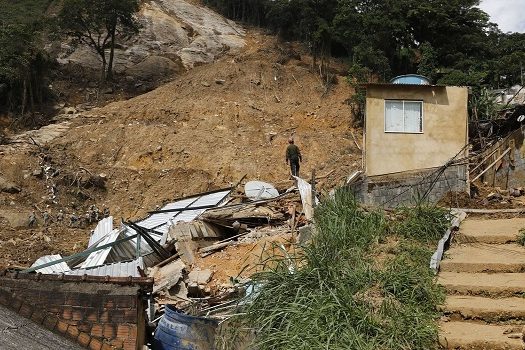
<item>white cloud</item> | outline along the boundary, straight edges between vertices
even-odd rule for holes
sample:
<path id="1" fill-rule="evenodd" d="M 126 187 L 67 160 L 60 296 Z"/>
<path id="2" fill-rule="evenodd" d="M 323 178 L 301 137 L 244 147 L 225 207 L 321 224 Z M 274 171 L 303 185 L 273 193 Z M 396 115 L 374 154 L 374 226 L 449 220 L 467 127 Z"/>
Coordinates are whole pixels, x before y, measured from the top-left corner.
<path id="1" fill-rule="evenodd" d="M 482 0 L 481 3 L 480 8 L 486 12 L 491 16 L 491 22 L 495 22 L 503 32 L 518 32 L 525 33 L 525 0 Z"/>

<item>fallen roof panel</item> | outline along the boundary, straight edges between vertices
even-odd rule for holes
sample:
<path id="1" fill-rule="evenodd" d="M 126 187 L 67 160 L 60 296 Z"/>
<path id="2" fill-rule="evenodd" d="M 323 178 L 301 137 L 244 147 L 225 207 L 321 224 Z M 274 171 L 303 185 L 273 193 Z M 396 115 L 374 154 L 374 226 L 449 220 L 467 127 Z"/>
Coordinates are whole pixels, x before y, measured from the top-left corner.
<path id="1" fill-rule="evenodd" d="M 124 262 L 119 262 L 111 264 L 103 265 L 98 267 L 92 268 L 86 268 L 76 269 L 66 272 L 67 275 L 74 275 L 81 276 L 85 275 L 98 276 L 123 277 L 141 277 L 138 271 L 138 268 L 144 269 L 144 261 L 142 257 L 140 257 L 132 261 Z"/>
<path id="2" fill-rule="evenodd" d="M 64 262 L 63 262 L 52 265 L 37 270 L 35 271 L 44 274 L 53 274 L 64 273 L 70 271 L 70 267 Z M 54 261 L 62 259 L 62 255 L 48 255 L 38 258 L 30 267 L 35 267 Z"/>
<path id="3" fill-rule="evenodd" d="M 108 217 L 103 219 L 98 222 L 97 226 L 94 231 L 90 238 L 88 245 L 88 248 L 92 246 L 99 241 L 105 236 L 108 234 L 113 231 L 113 218 L 114 217 L 110 216 Z"/>

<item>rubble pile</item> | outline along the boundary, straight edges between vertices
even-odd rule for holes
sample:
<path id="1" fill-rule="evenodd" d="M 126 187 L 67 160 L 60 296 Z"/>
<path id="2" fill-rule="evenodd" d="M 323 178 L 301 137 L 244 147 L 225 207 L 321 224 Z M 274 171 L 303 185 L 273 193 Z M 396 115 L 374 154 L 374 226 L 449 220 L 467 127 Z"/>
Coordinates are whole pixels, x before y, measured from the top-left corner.
<path id="1" fill-rule="evenodd" d="M 245 249 L 249 252 L 255 249 L 259 243 L 266 243 L 272 240 L 289 243 L 296 240 L 296 231 L 311 220 L 304 214 L 310 211 L 302 203 L 316 203 L 314 192 L 306 181 L 298 179 L 298 188 L 294 186 L 280 193 L 271 184 L 255 181 L 246 183 L 244 192 L 238 189 L 242 182 L 242 178 L 236 186 L 181 198 L 151 212 L 149 216 L 136 222 L 122 221 L 118 227 L 114 227 L 113 217 L 109 216 L 101 219 L 92 234 L 86 250 L 70 256 L 50 255 L 39 258 L 31 267 L 21 272 L 30 273 L 122 277 L 149 277 L 154 279 L 153 290 L 148 301 L 149 306 L 147 312 L 150 324 L 154 328 L 167 304 L 189 315 L 211 317 L 225 320 L 228 316 L 228 311 L 250 290 L 249 276 L 240 276 L 245 269 L 254 267 L 256 263 L 244 260 L 235 262 L 237 270 L 233 273 L 221 271 L 223 267 L 215 263 L 207 265 L 207 259 L 213 262 L 215 253 L 227 265 L 227 251 Z M 93 215 L 100 214 L 93 207 Z M 258 256 L 264 248 L 260 248 Z"/>

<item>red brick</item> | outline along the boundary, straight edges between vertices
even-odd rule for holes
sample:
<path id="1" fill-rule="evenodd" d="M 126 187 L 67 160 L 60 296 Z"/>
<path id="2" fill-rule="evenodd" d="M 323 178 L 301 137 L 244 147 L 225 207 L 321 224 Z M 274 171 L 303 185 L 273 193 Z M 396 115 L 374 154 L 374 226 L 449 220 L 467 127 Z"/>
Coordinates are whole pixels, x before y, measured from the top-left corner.
<path id="1" fill-rule="evenodd" d="M 77 325 L 77 327 L 81 332 L 90 333 L 92 325 L 91 323 L 87 322 L 79 322 Z"/>
<path id="2" fill-rule="evenodd" d="M 91 334 L 92 336 L 101 337 L 102 337 L 103 333 L 103 326 L 99 324 L 95 324 L 91 329 L 90 335 Z"/>
<path id="3" fill-rule="evenodd" d="M 103 344 L 102 341 L 99 340 L 94 338 L 91 338 L 91 342 L 89 344 L 89 348 L 92 350 L 101 350 Z"/>
<path id="4" fill-rule="evenodd" d="M 23 303 L 21 307 L 18 312 L 21 316 L 28 318 L 31 318 L 32 312 L 33 314 L 33 309 L 29 304 Z"/>
<path id="5" fill-rule="evenodd" d="M 136 350 L 137 346 L 136 345 L 136 341 L 134 340 L 126 340 L 123 345 L 123 350 Z"/>
<path id="6" fill-rule="evenodd" d="M 93 309 L 87 309 L 84 314 L 84 320 L 87 321 L 94 322 L 98 322 L 99 320 L 98 313 L 99 312 Z"/>
<path id="7" fill-rule="evenodd" d="M 104 343 L 101 350 L 115 350 L 115 347 L 111 346 L 110 344 Z"/>
<path id="8" fill-rule="evenodd" d="M 77 341 L 81 346 L 86 347 L 88 346 L 91 340 L 91 336 L 89 334 L 82 332 L 78 335 Z"/>
<path id="9" fill-rule="evenodd" d="M 63 308 L 62 306 L 54 305 L 48 305 L 47 307 L 46 305 L 46 310 L 50 313 L 52 313 L 56 314 L 61 313 Z"/>
<path id="10" fill-rule="evenodd" d="M 110 343 L 113 349 L 114 348 L 121 349 L 123 347 L 124 341 L 123 339 L 114 339 L 110 341 Z"/>
<path id="11" fill-rule="evenodd" d="M 35 310 L 32 315 L 31 318 L 32 320 L 38 324 L 42 324 L 43 320 L 44 321 L 46 314 L 46 312 L 39 310 Z"/>
<path id="12" fill-rule="evenodd" d="M 73 307 L 72 311 L 72 315 L 71 319 L 74 321 L 79 321 L 83 319 L 84 317 L 84 309 L 80 307 Z"/>
<path id="13" fill-rule="evenodd" d="M 70 325 L 67 330 L 67 335 L 75 341 L 80 333 L 77 327 L 72 325 Z"/>
<path id="14" fill-rule="evenodd" d="M 114 300 L 105 300 L 103 305 L 104 307 L 104 309 L 111 309 L 115 308 L 115 304 L 116 305 Z"/>
<path id="15" fill-rule="evenodd" d="M 56 315 L 47 314 L 42 324 L 45 328 L 52 330 L 54 329 L 58 322 L 58 317 L 54 316 Z"/>
<path id="16" fill-rule="evenodd" d="M 124 318 L 125 316 L 124 322 L 129 323 L 136 323 L 138 318 L 138 312 L 139 311 L 131 309 L 133 310 L 125 310 L 124 313 Z"/>
<path id="17" fill-rule="evenodd" d="M 103 337 L 108 339 L 112 339 L 115 337 L 116 333 L 115 325 L 111 324 L 104 324 L 103 329 Z"/>
<path id="18" fill-rule="evenodd" d="M 107 309 L 106 311 L 102 311 L 99 315 L 99 319 L 98 317 L 99 322 L 103 323 L 107 323 L 110 322 L 110 313 Z"/>
<path id="19" fill-rule="evenodd" d="M 117 330 L 116 338 L 126 339 L 129 337 L 130 333 L 130 329 L 128 325 L 118 325 Z"/>
<path id="20" fill-rule="evenodd" d="M 73 316 L 73 308 L 69 306 L 65 306 L 67 307 L 64 307 L 61 314 L 61 318 L 65 320 L 72 320 Z"/>
<path id="21" fill-rule="evenodd" d="M 136 339 L 138 334 L 138 332 L 137 325 L 129 325 L 130 332 L 129 334 L 129 338 L 132 339 Z"/>
<path id="22" fill-rule="evenodd" d="M 69 326 L 69 324 L 63 321 L 58 321 L 55 328 L 58 332 L 65 334 Z"/>

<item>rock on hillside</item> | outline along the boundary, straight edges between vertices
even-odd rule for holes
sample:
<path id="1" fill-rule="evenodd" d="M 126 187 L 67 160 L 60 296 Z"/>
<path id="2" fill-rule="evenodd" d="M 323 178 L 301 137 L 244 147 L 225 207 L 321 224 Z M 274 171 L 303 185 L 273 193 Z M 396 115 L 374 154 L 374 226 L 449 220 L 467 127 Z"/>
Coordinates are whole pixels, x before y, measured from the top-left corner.
<path id="1" fill-rule="evenodd" d="M 244 45 L 244 30 L 239 26 L 207 8 L 182 0 L 155 0 L 144 2 L 138 16 L 139 21 L 142 27 L 138 35 L 118 46 L 115 52 L 115 72 L 127 75 L 129 80 L 157 80 L 159 76 L 167 77 L 198 65 L 211 62 L 225 52 L 240 50 Z M 98 57 L 92 50 L 85 46 L 76 47 L 69 43 L 63 43 L 60 49 L 58 61 L 62 64 L 76 64 L 97 70 L 101 67 Z"/>

